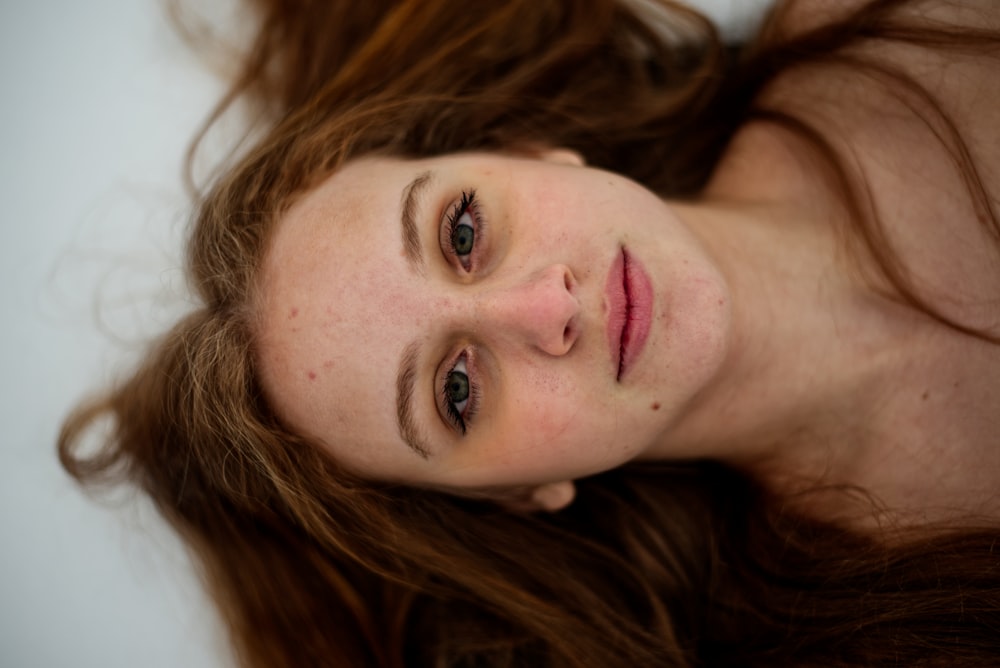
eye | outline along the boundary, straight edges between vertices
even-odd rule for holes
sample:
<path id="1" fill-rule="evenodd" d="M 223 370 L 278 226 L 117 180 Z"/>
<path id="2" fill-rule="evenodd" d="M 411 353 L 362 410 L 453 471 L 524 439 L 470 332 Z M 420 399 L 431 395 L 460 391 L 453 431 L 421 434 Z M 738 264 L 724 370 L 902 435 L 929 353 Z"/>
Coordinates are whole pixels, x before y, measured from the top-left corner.
<path id="1" fill-rule="evenodd" d="M 475 247 L 478 218 L 478 209 L 475 197 L 475 190 L 463 191 L 461 200 L 455 204 L 448 216 L 446 247 L 447 253 L 457 258 L 465 271 L 470 271 L 472 267 L 472 254 Z"/>
<path id="2" fill-rule="evenodd" d="M 478 395 L 477 390 L 471 381 L 467 367 L 467 355 L 463 353 L 452 368 L 446 375 L 442 392 L 443 402 L 450 421 L 465 435 L 468 426 L 476 412 Z"/>
<path id="3" fill-rule="evenodd" d="M 465 212 L 453 226 L 451 233 L 451 238 L 452 246 L 456 253 L 459 257 L 469 255 L 472 251 L 474 245 L 475 235 L 474 227 L 470 224 L 473 222 L 469 212 Z"/>

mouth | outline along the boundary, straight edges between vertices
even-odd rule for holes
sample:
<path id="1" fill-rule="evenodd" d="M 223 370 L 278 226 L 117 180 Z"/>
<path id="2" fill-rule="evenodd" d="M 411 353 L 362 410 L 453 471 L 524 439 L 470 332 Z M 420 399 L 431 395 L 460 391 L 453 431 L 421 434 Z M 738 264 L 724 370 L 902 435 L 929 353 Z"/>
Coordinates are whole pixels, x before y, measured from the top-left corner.
<path id="1" fill-rule="evenodd" d="M 613 362 L 616 366 L 616 380 L 621 381 L 635 364 L 641 353 L 648 337 L 651 325 L 652 297 L 652 283 L 639 261 L 624 248 L 613 263 L 606 283 L 606 294 L 608 310 L 607 335 L 609 349 Z"/>

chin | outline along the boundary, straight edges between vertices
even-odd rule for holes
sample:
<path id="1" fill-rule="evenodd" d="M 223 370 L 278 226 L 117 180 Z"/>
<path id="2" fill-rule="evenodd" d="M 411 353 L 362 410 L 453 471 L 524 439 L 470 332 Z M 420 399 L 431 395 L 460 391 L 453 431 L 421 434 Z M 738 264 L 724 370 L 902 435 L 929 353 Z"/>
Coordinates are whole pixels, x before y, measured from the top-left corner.
<path id="1" fill-rule="evenodd" d="M 720 275 L 690 278 L 688 289 L 657 313 L 655 330 L 657 335 L 650 343 L 655 351 L 655 364 L 646 364 L 646 370 L 654 374 L 659 386 L 682 401 L 682 396 L 694 396 L 718 377 L 731 349 L 732 327 L 732 310 L 730 293 Z"/>

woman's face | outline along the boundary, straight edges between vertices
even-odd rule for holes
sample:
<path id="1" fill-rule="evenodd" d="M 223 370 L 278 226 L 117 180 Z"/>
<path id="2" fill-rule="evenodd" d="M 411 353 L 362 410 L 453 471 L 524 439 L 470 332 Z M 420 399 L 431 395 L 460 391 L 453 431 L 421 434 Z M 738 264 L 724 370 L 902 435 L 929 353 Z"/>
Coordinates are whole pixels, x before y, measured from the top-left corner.
<path id="1" fill-rule="evenodd" d="M 689 403 L 716 373 L 725 352 L 729 319 L 728 291 L 720 274 L 696 240 L 658 197 L 622 176 L 585 167 L 574 153 L 554 151 L 527 157 L 487 154 L 463 154 L 413 161 L 369 157 L 352 162 L 301 199 L 278 224 L 263 270 L 263 323 L 259 351 L 264 385 L 279 414 L 294 428 L 322 443 L 341 463 L 365 476 L 461 491 L 507 490 L 556 483 L 614 468 L 666 443 Z"/>

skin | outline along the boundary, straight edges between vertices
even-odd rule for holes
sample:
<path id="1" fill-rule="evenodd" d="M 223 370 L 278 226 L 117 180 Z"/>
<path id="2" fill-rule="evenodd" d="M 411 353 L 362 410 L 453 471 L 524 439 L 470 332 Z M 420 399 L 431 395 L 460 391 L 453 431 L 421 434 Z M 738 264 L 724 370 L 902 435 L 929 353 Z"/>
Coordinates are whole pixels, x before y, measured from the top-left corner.
<path id="1" fill-rule="evenodd" d="M 695 396 L 714 378 L 725 356 L 730 322 L 728 285 L 700 242 L 662 200 L 625 178 L 588 167 L 569 151 L 552 151 L 531 156 L 457 155 L 412 162 L 371 157 L 352 162 L 298 202 L 277 228 L 264 268 L 265 303 L 261 361 L 266 388 L 280 413 L 293 427 L 319 441 L 344 464 L 363 475 L 468 493 L 487 493 L 517 505 L 555 509 L 572 500 L 572 479 L 615 467 L 661 448 Z M 646 268 L 654 288 L 651 333 L 636 363 L 619 379 L 617 351 L 609 348 L 607 276 L 623 248 Z M 463 432 L 448 420 L 442 393 L 445 376 L 465 352 L 469 377 L 479 390 L 478 409 Z M 416 351 L 413 415 L 423 454 L 407 446 L 397 422 L 396 389 L 401 359 L 409 348 Z M 429 171 L 434 175 L 419 194 L 415 219 L 423 260 L 415 267 L 405 252 L 400 220 L 400 204 L 412 179 Z M 449 214 L 472 188 L 477 203 L 465 220 L 477 228 L 474 248 L 465 261 L 449 253 Z"/>

